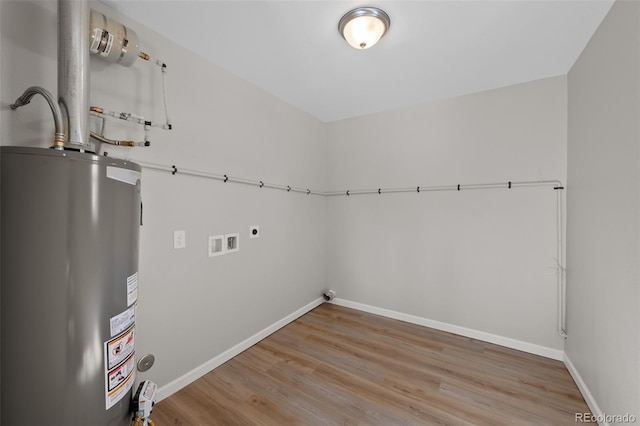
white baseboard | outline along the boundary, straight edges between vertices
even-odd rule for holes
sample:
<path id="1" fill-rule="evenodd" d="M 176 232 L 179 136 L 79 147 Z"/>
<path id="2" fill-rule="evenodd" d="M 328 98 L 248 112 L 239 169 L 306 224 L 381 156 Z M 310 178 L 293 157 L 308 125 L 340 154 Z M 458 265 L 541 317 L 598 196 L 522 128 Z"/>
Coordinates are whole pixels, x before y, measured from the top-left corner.
<path id="1" fill-rule="evenodd" d="M 563 360 L 564 351 L 497 335 L 463 327 L 429 319 L 386 309 L 359 303 L 350 301 L 343 299 L 337 298 L 332 301 L 334 304 L 367 312 L 423 326 L 464 336 L 507 347 L 529 353 L 561 361 Z"/>
<path id="2" fill-rule="evenodd" d="M 164 399 L 203 376 L 260 341 L 296 319 L 320 305 L 325 301 L 320 297 L 285 317 L 220 354 L 169 383 L 159 388 L 156 395 L 157 401 Z"/>
<path id="3" fill-rule="evenodd" d="M 563 361 L 573 379 L 584 398 L 589 408 L 594 416 L 599 419 L 603 419 L 606 418 L 581 376 L 565 351 Z M 609 426 L 609 423 L 603 422 L 599 422 L 599 426 Z"/>

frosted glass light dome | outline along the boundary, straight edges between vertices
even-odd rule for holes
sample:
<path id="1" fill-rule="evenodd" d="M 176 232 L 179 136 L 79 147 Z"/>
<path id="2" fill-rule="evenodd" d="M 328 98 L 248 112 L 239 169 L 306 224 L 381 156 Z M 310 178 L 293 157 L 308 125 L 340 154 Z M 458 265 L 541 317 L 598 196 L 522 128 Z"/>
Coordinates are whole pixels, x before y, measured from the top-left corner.
<path id="1" fill-rule="evenodd" d="M 380 9 L 371 7 L 362 7 L 351 10 L 342 17 L 339 23 L 339 31 L 346 41 L 353 47 L 357 49 L 367 49 L 373 46 L 384 36 L 390 25 L 390 20 L 388 15 Z"/>

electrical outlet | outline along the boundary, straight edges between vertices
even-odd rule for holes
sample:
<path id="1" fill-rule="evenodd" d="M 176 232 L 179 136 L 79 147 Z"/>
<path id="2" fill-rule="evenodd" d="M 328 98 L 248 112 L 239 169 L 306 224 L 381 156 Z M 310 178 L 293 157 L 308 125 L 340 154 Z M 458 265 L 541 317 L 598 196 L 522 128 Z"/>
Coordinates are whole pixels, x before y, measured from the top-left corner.
<path id="1" fill-rule="evenodd" d="M 186 248 L 186 231 L 182 230 L 177 230 L 175 231 L 174 232 L 174 236 L 173 243 L 174 249 L 179 249 Z"/>

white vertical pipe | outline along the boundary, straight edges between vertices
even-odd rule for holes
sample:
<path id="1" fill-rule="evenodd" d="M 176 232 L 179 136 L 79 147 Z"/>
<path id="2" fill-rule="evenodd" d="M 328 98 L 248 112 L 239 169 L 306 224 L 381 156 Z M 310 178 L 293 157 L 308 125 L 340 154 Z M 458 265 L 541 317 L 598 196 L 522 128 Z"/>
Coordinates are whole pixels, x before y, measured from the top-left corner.
<path id="1" fill-rule="evenodd" d="M 67 127 L 67 142 L 74 145 L 79 145 L 82 149 L 89 146 L 89 46 L 90 31 L 89 26 L 90 12 L 88 2 L 84 0 L 58 0 L 58 94 L 64 120 Z"/>
<path id="2" fill-rule="evenodd" d="M 563 254 L 563 237 L 563 191 L 560 187 L 556 188 L 557 196 L 557 264 L 558 286 L 558 332 L 560 336 L 567 337 L 566 328 L 566 305 L 565 301 L 566 293 L 565 275 L 566 271 L 564 265 Z"/>

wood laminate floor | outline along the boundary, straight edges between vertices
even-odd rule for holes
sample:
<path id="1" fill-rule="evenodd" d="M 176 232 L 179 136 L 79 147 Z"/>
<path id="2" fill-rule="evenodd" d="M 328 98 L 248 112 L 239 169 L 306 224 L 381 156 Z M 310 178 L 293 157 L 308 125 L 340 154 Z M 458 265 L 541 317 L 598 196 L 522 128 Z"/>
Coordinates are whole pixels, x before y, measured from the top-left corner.
<path id="1" fill-rule="evenodd" d="M 442 424 L 459 425 L 504 425 L 508 424 L 549 425 L 575 425 L 575 414 L 590 411 L 564 365 L 560 362 L 472 339 L 325 303 L 283 328 L 178 392 L 157 404 L 151 417 L 158 426 L 183 425 L 420 425 Z"/>

